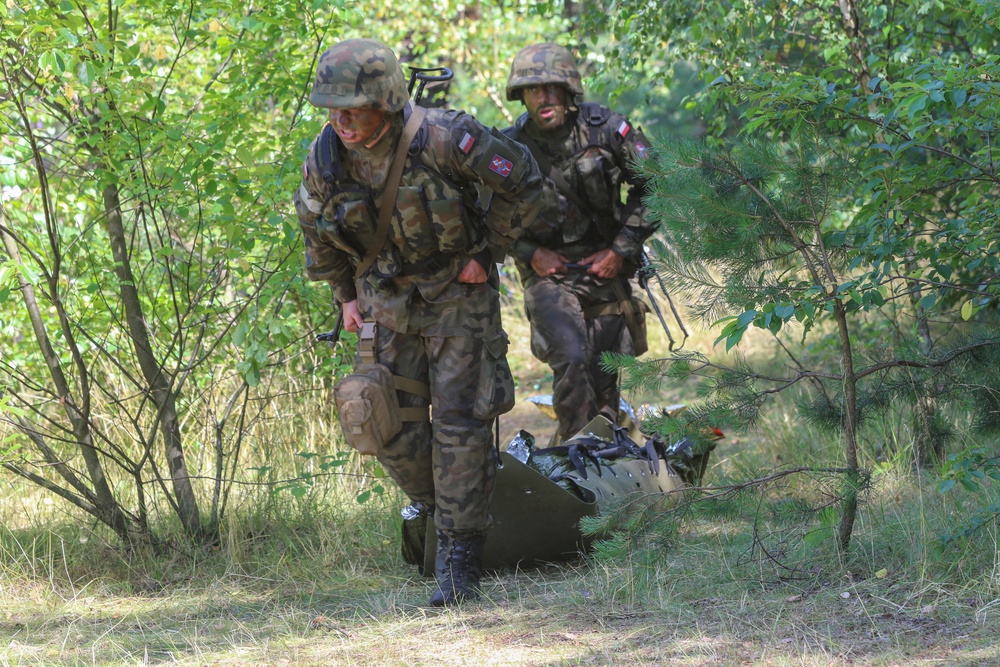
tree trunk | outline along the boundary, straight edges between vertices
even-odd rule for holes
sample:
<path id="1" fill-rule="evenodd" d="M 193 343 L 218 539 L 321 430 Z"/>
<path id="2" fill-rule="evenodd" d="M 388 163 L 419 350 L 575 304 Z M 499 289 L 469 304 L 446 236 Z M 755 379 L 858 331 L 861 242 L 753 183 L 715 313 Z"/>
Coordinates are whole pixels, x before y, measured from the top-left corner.
<path id="1" fill-rule="evenodd" d="M 857 511 L 857 504 L 860 482 L 860 472 L 858 468 L 856 430 L 857 402 L 857 381 L 853 364 L 853 353 L 850 341 L 846 311 L 842 301 L 836 299 L 834 313 L 838 326 L 842 354 L 844 401 L 844 431 L 846 450 L 846 466 L 849 470 L 844 490 L 844 496 L 841 509 L 841 519 L 838 529 L 838 551 L 844 556 L 849 548 Z"/>
<path id="2" fill-rule="evenodd" d="M 69 384 L 46 331 L 45 326 L 33 287 L 23 276 L 18 274 L 19 287 L 40 350 L 46 362 L 58 397 L 73 430 L 75 442 L 79 448 L 86 466 L 92 489 L 87 487 L 78 477 L 75 472 L 56 456 L 37 432 L 29 434 L 47 463 L 79 493 L 83 501 L 77 504 L 113 530 L 124 542 L 129 543 L 139 537 L 116 501 L 109 485 L 98 453 L 94 446 L 88 416 L 80 410 L 70 391 Z M 21 264 L 20 250 L 14 238 L 0 229 L 4 247 L 15 263 Z M 7 466 L 22 476 L 29 477 L 18 468 Z M 74 345 L 71 338 L 66 344 Z"/>
<path id="3" fill-rule="evenodd" d="M 171 378 L 157 361 L 153 353 L 146 324 L 131 268 L 127 239 L 122 222 L 118 189 L 116 185 L 110 184 L 105 187 L 103 195 L 108 233 L 115 262 L 115 269 L 119 282 L 121 296 L 125 309 L 127 326 L 142 373 L 149 387 L 151 397 L 159 409 L 159 424 L 164 443 L 164 448 L 175 496 L 175 508 L 185 530 L 191 536 L 199 535 L 201 531 L 200 516 L 196 498 L 187 469 Z"/>

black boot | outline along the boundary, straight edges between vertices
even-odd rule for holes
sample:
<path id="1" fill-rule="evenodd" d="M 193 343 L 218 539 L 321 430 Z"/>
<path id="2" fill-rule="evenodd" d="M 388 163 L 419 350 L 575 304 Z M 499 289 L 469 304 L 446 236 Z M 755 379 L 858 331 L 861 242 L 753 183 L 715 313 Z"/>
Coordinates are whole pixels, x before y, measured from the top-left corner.
<path id="1" fill-rule="evenodd" d="M 476 535 L 455 537 L 437 529 L 437 548 L 435 564 L 435 572 L 438 588 L 430 599 L 430 605 L 436 607 L 453 605 L 479 597 L 479 586 L 483 548 L 485 541 L 485 535 Z"/>

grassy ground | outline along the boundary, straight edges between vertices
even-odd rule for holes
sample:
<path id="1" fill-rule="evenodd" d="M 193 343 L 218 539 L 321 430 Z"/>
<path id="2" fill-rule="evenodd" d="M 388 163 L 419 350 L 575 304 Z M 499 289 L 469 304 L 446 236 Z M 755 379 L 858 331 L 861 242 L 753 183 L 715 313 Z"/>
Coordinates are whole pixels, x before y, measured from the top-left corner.
<path id="1" fill-rule="evenodd" d="M 248 493 L 231 511 L 219 546 L 196 550 L 180 543 L 165 555 L 126 554 L 39 491 L 6 481 L 0 513 L 0 665 L 426 665 L 431 666 L 686 665 L 1000 665 L 1000 562 L 997 525 L 988 526 L 968 542 L 933 551 L 934 540 L 989 497 L 968 494 L 943 497 L 934 492 L 934 474 L 914 472 L 909 465 L 872 456 L 876 474 L 861 511 L 849 560 L 839 561 L 829 539 L 807 540 L 818 524 L 792 521 L 777 511 L 801 498 L 815 500 L 825 487 L 807 479 L 791 480 L 762 494 L 687 515 L 665 546 L 638 542 L 631 556 L 603 558 L 487 576 L 483 601 L 452 611 L 425 607 L 433 585 L 400 560 L 398 539 L 400 496 L 392 491 L 361 506 L 353 501 L 357 490 L 332 479 L 303 498 Z M 789 402 L 769 411 L 758 434 L 724 438 L 714 454 L 708 483 L 737 478 L 743 471 L 828 461 L 836 444 L 800 425 Z M 549 391 L 548 370 L 526 355 L 526 324 L 508 316 L 520 396 Z M 552 425 L 536 408 L 522 403 L 503 423 L 505 435 L 526 427 L 543 441 Z M 889 423 L 863 445 L 870 453 L 899 432 Z M 686 389 L 668 386 L 656 397 L 665 405 L 684 400 Z M 665 341 L 658 335 L 652 350 L 665 351 Z"/>

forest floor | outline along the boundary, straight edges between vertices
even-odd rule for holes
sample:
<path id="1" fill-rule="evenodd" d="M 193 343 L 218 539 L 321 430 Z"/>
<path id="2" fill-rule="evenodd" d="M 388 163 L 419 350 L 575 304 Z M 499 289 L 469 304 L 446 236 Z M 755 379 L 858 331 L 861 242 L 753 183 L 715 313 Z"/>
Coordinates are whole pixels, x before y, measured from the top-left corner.
<path id="1" fill-rule="evenodd" d="M 934 557 L 926 547 L 936 537 L 932 517 L 952 511 L 933 490 L 933 476 L 924 484 L 911 472 L 882 475 L 863 502 L 849 563 L 828 554 L 807 569 L 798 561 L 783 565 L 744 516 L 695 517 L 682 526 L 656 558 L 588 559 L 486 575 L 481 600 L 451 610 L 427 607 L 434 585 L 399 557 L 399 510 L 404 500 L 392 489 L 361 506 L 351 499 L 338 508 L 292 502 L 288 494 L 275 496 L 277 521 L 234 520 L 218 546 L 195 550 L 181 546 L 155 556 L 130 554 L 100 540 L 100 533 L 40 493 L 5 482 L 0 520 L 0 666 L 215 665 L 263 666 L 552 667 L 567 665 L 642 667 L 751 665 L 757 667 L 814 666 L 1000 666 L 1000 553 L 995 523 L 981 532 L 974 544 Z M 789 459 L 787 423 L 800 447 L 817 446 L 786 411 L 763 424 L 759 435 L 723 438 L 713 455 L 709 483 L 726 472 Z M 555 423 L 524 398 L 551 390 L 546 368 L 522 356 L 512 364 L 519 380 L 518 405 L 501 423 L 505 443 L 517 429 L 528 429 L 543 447 Z M 25 525 L 24 517 L 37 507 L 54 507 L 46 526 Z M 232 517 L 248 516 L 261 507 L 235 506 Z M 666 391 L 664 405 L 685 397 Z M 801 532 L 784 544 L 792 553 Z M 754 466 L 743 460 L 757 451 Z"/>

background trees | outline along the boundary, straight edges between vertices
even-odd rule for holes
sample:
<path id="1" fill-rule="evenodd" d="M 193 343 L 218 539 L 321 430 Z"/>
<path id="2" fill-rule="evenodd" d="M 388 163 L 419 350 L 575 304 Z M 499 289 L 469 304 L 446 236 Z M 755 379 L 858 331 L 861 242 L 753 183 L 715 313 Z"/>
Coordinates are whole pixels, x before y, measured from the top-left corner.
<path id="1" fill-rule="evenodd" d="M 848 472 L 839 537 L 842 549 L 849 543 L 861 477 L 856 440 L 863 419 L 893 406 L 911 405 L 914 457 L 922 462 L 943 461 L 946 444 L 972 414 L 972 430 L 995 435 L 997 333 L 992 324 L 998 285 L 998 178 L 993 147 L 999 126 L 996 10 L 985 3 L 915 2 L 813 4 L 804 2 L 670 3 L 656 6 L 626 1 L 589 16 L 592 34 L 607 30 L 621 40 L 609 61 L 643 65 L 645 73 L 668 76 L 672 57 L 698 62 L 707 87 L 696 99 L 710 129 L 705 146 L 667 148 L 651 170 L 659 182 L 654 206 L 666 222 L 660 264 L 694 297 L 707 321 L 725 321 L 718 340 L 733 349 L 752 326 L 769 331 L 786 351 L 800 338 L 816 353 L 826 340 L 835 352 L 832 366 L 814 354 L 790 354 L 788 374 L 768 378 L 746 367 L 719 369 L 705 359 L 681 355 L 664 364 L 674 373 L 707 376 L 715 401 L 703 409 L 715 419 L 752 421 L 767 395 L 808 380 L 812 390 L 800 409 L 802 417 L 841 429 Z M 742 137 L 730 144 L 722 132 L 735 112 Z M 960 404 L 966 410 L 947 413 L 944 400 Z M 700 270 L 707 264 L 719 272 L 711 276 Z"/>
<path id="2" fill-rule="evenodd" d="M 0 107 L 2 176 L 0 278 L 0 392 L 6 469 L 52 491 L 109 527 L 125 542 L 155 542 L 173 521 L 189 536 L 212 539 L 226 510 L 230 486 L 267 453 L 261 449 L 275 423 L 311 416 L 280 414 L 279 395 L 307 389 L 296 380 L 301 374 L 330 383 L 340 355 L 311 355 L 313 333 L 329 327 L 333 315 L 325 285 L 309 285 L 302 279 L 300 239 L 290 202 L 306 147 L 324 118 L 306 103 L 316 56 L 344 36 L 375 35 L 425 66 L 445 61 L 459 72 L 453 93 L 488 122 L 505 123 L 496 77 L 509 63 L 507 48 L 478 51 L 472 45 L 515 31 L 536 36 L 545 24 L 528 17 L 525 7 L 403 2 L 371 11 L 341 3 L 274 3 L 262 8 L 223 0 L 204 3 L 86 3 L 11 2 L 0 8 Z"/>
<path id="3" fill-rule="evenodd" d="M 906 377 L 857 394 L 853 408 L 844 389 L 818 394 L 805 415 L 842 425 L 902 396 L 913 408 L 913 426 L 924 461 L 942 456 L 947 434 L 956 432 L 940 401 L 962 396 L 982 428 L 996 428 L 996 379 L 972 374 L 987 365 L 984 355 L 997 277 L 997 181 L 993 153 L 997 119 L 997 10 L 989 3 L 902 1 L 870 5 L 771 1 L 737 2 L 418 3 L 407 0 L 372 9 L 335 3 L 249 7 L 220 0 L 184 6 L 166 2 L 113 5 L 12 2 L 0 7 L 0 98 L 3 261 L 0 265 L 0 395 L 7 468 L 56 492 L 113 528 L 125 540 L 156 541 L 149 517 L 165 511 L 190 535 L 212 535 L 226 508 L 229 488 L 258 457 L 275 422 L 311 418 L 276 409 L 275 396 L 308 389 L 301 378 L 332 379 L 341 355 L 312 355 L 311 336 L 330 325 L 329 293 L 302 280 L 297 230 L 288 202 L 305 148 L 323 119 L 305 102 L 317 54 L 342 36 L 374 35 L 420 65 L 448 64 L 457 71 L 448 100 L 490 124 L 505 125 L 521 110 L 502 98 L 510 59 L 525 43 L 555 38 L 577 49 L 592 97 L 606 95 L 653 133 L 706 137 L 704 152 L 684 153 L 709 165 L 730 165 L 746 182 L 730 190 L 714 184 L 704 206 L 750 206 L 742 189 L 752 182 L 767 186 L 756 201 L 819 202 L 817 193 L 790 191 L 824 170 L 830 156 L 852 165 L 810 214 L 808 252 L 820 247 L 836 264 L 836 281 L 788 267 L 796 253 L 792 237 L 769 239 L 779 250 L 705 313 L 728 319 L 722 341 L 735 349 L 749 327 L 811 337 L 839 312 L 856 323 L 845 339 L 865 370 L 889 362 Z M 739 131 L 756 138 L 755 148 L 714 152 Z M 661 256 L 708 247 L 677 238 L 661 248 Z M 663 265 L 685 280 L 694 254 Z M 716 220 L 723 228 L 748 211 L 742 207 Z M 684 171 L 661 161 L 664 179 Z"/>

